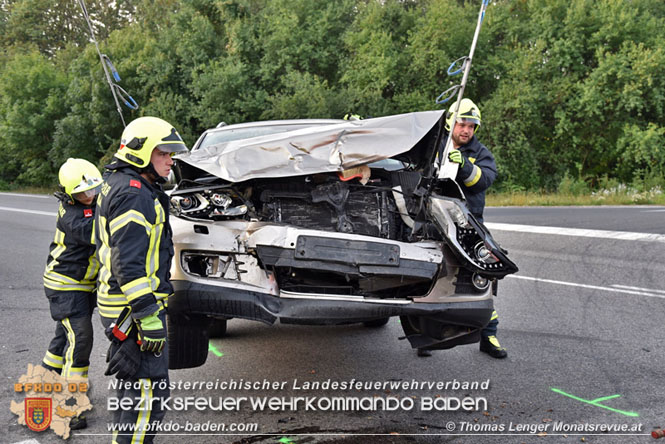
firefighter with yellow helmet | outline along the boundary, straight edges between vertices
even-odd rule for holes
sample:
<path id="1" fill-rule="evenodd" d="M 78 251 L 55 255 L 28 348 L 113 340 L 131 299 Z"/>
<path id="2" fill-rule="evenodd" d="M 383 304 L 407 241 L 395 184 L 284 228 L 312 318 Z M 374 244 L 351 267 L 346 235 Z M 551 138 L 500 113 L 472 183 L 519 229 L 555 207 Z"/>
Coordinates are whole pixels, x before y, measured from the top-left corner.
<path id="1" fill-rule="evenodd" d="M 55 193 L 60 201 L 57 217 L 55 236 L 50 248 L 43 279 L 46 295 L 49 301 L 51 316 L 57 322 L 55 334 L 42 361 L 42 366 L 61 374 L 67 381 L 76 379 L 87 381 L 90 356 L 93 344 L 93 331 L 91 317 L 96 301 L 95 290 L 99 264 L 95 256 L 94 228 L 95 199 L 102 183 L 102 177 L 98 169 L 86 159 L 70 158 L 59 168 L 59 181 L 61 190 Z M 73 430 L 85 428 L 87 424 L 84 416 L 79 416 L 71 419 L 70 426 Z"/>
<path id="2" fill-rule="evenodd" d="M 98 299 L 99 312 L 111 343 L 107 359 L 109 364 L 106 374 L 132 383 L 120 385 L 118 397 L 132 400 L 135 406 L 144 409 L 115 410 L 114 422 L 118 424 L 131 424 L 133 435 L 114 434 L 113 443 L 151 443 L 155 436 L 143 427 L 160 422 L 165 414 L 160 402 L 151 400 L 168 398 L 168 356 L 165 312 L 168 297 L 174 292 L 168 278 L 173 251 L 169 221 L 169 199 L 160 186 L 168 178 L 173 162 L 171 155 L 188 151 L 175 127 L 163 120 L 155 117 L 141 117 L 131 122 L 124 130 L 114 162 L 106 166 L 105 181 L 99 197 L 96 228 L 100 268 Z"/>
<path id="3" fill-rule="evenodd" d="M 464 194 L 469 211 L 482 223 L 485 204 L 485 193 L 497 177 L 497 169 L 495 159 L 487 147 L 480 143 L 475 134 L 482 122 L 480 110 L 472 100 L 465 98 L 460 101 L 457 115 L 454 114 L 456 104 L 451 105 L 448 111 L 445 126 L 446 132 L 451 133 L 452 148 L 448 154 L 448 159 L 459 165 L 455 179 Z M 500 344 L 497 338 L 498 315 L 495 310 L 488 325 L 481 331 L 480 350 L 494 358 L 500 359 L 507 357 L 507 351 Z M 418 348 L 418 356 L 430 356 L 430 351 Z"/>

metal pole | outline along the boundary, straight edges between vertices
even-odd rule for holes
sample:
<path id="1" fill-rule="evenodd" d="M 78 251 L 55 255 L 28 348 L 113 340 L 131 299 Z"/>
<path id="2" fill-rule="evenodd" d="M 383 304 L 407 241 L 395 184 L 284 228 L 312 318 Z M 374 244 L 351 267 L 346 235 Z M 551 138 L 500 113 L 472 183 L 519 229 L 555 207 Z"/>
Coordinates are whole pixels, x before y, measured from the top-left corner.
<path id="1" fill-rule="evenodd" d="M 439 160 L 439 171 L 441 171 L 441 166 L 443 163 L 443 159 L 447 158 L 450 143 L 456 122 L 458 112 L 461 101 L 462 100 L 472 61 L 486 9 L 489 3 L 489 0 L 483 0 L 479 11 L 477 24 L 473 38 L 469 54 L 464 63 L 464 72 L 453 114 L 452 124 L 444 146 L 443 154 Z"/>

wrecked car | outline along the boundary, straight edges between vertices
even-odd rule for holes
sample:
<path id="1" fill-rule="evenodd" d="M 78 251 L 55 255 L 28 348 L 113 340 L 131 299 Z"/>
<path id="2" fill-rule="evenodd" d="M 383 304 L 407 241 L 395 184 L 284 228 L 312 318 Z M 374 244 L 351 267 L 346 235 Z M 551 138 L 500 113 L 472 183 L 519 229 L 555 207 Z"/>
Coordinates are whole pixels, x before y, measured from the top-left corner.
<path id="1" fill-rule="evenodd" d="M 461 189 L 437 164 L 442 137 L 443 111 L 428 111 L 361 120 L 304 120 L 270 121 L 218 126 L 203 133 L 190 152 L 176 157 L 177 186 L 170 192 L 175 253 L 171 277 L 175 292 L 169 301 L 170 368 L 185 368 L 203 365 L 208 353 L 208 331 L 223 334 L 228 319 L 239 318 L 271 323 L 322 325 L 362 323 L 372 328 L 384 325 L 390 317 L 399 316 L 406 337 L 413 348 L 444 349 L 479 341 L 480 330 L 489 322 L 493 309 L 493 282 L 518 270 L 484 226 L 467 209 Z"/>

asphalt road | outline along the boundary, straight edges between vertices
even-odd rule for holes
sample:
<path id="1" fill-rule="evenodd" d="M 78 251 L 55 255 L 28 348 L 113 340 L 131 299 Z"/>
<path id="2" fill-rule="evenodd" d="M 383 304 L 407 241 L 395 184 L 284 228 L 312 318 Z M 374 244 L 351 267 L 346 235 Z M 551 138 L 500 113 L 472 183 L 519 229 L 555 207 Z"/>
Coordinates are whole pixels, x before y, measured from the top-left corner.
<path id="1" fill-rule="evenodd" d="M 461 443 L 582 442 L 605 443 L 638 443 L 652 441 L 649 432 L 665 425 L 662 346 L 665 342 L 665 238 L 665 207 L 561 208 L 488 208 L 485 221 L 489 224 L 568 228 L 565 234 L 524 232 L 503 228 L 492 231 L 520 267 L 520 273 L 501 281 L 496 306 L 500 315 L 499 338 L 510 354 L 506 360 L 494 360 L 479 352 L 476 345 L 463 346 L 418 359 L 405 341 L 400 341 L 401 327 L 395 317 L 381 329 L 367 329 L 361 326 L 315 327 L 281 325 L 265 326 L 254 322 L 231 320 L 226 338 L 212 340 L 208 362 L 200 368 L 170 372 L 172 381 L 227 384 L 242 381 L 276 384 L 280 389 L 173 389 L 173 397 L 200 397 L 217 399 L 315 397 L 323 402 L 314 412 L 301 403 L 295 411 L 280 403 L 276 409 L 252 407 L 244 400 L 239 410 L 188 409 L 170 412 L 165 420 L 181 431 L 161 434 L 158 443 L 383 443 L 444 442 Z M 0 443 L 60 443 L 52 432 L 34 433 L 18 423 L 9 409 L 10 400 L 21 400 L 12 387 L 30 363 L 39 364 L 54 329 L 43 292 L 41 276 L 54 230 L 56 199 L 0 194 L 0 332 L 3 339 L 0 353 L 5 381 L 0 390 Z M 96 338 L 91 367 L 93 411 L 89 414 L 89 427 L 70 438 L 70 443 L 107 442 L 108 402 L 114 395 L 103 372 L 107 344 L 95 313 Z M 396 410 L 325 411 L 325 401 L 335 397 L 397 400 L 400 404 Z M 238 435 L 209 435 L 183 430 L 189 424 L 257 424 L 257 430 Z M 381 385 L 351 391 L 304 387 L 306 383 L 347 382 L 353 380 Z M 453 408 L 454 399 L 467 397 L 479 403 L 468 411 Z M 609 231 L 653 234 L 625 241 L 605 234 Z M 635 432 L 590 432 L 589 427 L 635 427 Z M 488 387 L 475 390 L 453 387 L 454 382 L 488 382 Z M 448 389 L 416 387 L 420 383 L 448 384 Z M 407 383 L 406 390 L 382 387 L 393 382 Z M 436 402 L 440 410 L 426 411 L 429 402 Z"/>

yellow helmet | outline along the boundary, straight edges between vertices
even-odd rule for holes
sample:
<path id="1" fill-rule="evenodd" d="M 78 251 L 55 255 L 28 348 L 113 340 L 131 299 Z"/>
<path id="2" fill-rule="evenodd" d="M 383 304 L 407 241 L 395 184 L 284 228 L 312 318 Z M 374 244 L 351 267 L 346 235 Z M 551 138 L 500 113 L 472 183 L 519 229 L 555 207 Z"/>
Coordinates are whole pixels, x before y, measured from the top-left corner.
<path id="1" fill-rule="evenodd" d="M 474 123 L 477 127 L 481 125 L 481 116 L 480 111 L 473 101 L 465 97 L 460 103 L 457 117 L 457 121 L 465 121 Z M 445 127 L 447 131 L 450 131 L 453 123 L 452 118 L 455 108 L 455 102 L 450 107 L 447 114 Z"/>
<path id="2" fill-rule="evenodd" d="M 59 182 L 67 195 L 72 199 L 76 198 L 81 193 L 94 196 L 98 191 L 103 181 L 101 174 L 94 164 L 84 159 L 76 158 L 70 158 L 59 168 Z"/>
<path id="3" fill-rule="evenodd" d="M 114 156 L 134 166 L 141 168 L 148 166 L 154 147 L 162 151 L 172 153 L 186 152 L 187 148 L 182 139 L 174 127 L 166 121 L 156 117 L 140 117 L 129 123 L 123 132 L 121 139 L 121 144 L 119 149 Z"/>

